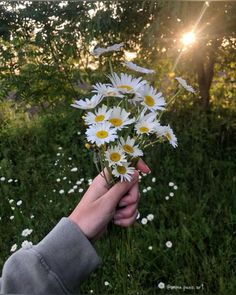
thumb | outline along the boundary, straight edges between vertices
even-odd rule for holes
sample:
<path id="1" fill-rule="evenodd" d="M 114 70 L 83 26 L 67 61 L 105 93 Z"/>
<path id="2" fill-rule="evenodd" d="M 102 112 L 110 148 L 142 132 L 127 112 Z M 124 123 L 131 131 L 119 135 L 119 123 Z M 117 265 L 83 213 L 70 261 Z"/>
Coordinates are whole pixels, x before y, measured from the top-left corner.
<path id="1" fill-rule="evenodd" d="M 102 196 L 103 201 L 107 203 L 105 204 L 111 208 L 116 208 L 117 205 L 121 199 L 131 188 L 139 179 L 139 174 L 137 170 L 135 170 L 131 181 L 117 182 L 114 186 L 110 188 L 108 192 Z"/>

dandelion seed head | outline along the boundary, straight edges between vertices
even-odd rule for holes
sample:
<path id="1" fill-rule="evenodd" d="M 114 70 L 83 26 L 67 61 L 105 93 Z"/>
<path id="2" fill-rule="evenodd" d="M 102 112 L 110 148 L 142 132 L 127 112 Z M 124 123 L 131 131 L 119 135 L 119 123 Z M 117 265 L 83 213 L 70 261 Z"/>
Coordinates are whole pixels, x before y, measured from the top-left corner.
<path id="1" fill-rule="evenodd" d="M 149 250 L 151 251 L 153 248 L 152 246 L 149 246 L 148 249 Z"/>
<path id="2" fill-rule="evenodd" d="M 154 219 L 154 215 L 152 214 L 148 214 L 147 216 L 147 220 L 152 221 Z"/>
<path id="3" fill-rule="evenodd" d="M 22 204 L 22 200 L 18 200 L 20 201 L 17 201 L 16 205 L 19 206 Z"/>
<path id="4" fill-rule="evenodd" d="M 142 224 L 145 225 L 147 224 L 148 220 L 146 218 L 142 218 L 141 221 Z"/>
<path id="5" fill-rule="evenodd" d="M 172 193 L 171 191 L 169 194 L 170 197 L 173 197 L 174 195 L 173 191 Z"/>
<path id="6" fill-rule="evenodd" d="M 171 248 L 173 244 L 172 243 L 171 241 L 167 241 L 165 245 L 166 245 L 167 248 Z"/>
<path id="7" fill-rule="evenodd" d="M 64 190 L 62 188 L 60 191 L 59 189 L 59 194 L 64 194 Z"/>
<path id="8" fill-rule="evenodd" d="M 82 193 L 84 191 L 81 187 L 78 191 L 80 193 Z"/>
<path id="9" fill-rule="evenodd" d="M 11 220 L 15 219 L 14 218 L 14 215 L 13 215 L 8 218 Z"/>
<path id="10" fill-rule="evenodd" d="M 177 190 L 178 188 L 178 186 L 176 184 L 173 188 L 175 189 L 173 190 Z"/>
<path id="11" fill-rule="evenodd" d="M 169 196 L 166 196 L 165 199 L 168 200 L 169 200 Z"/>
<path id="12" fill-rule="evenodd" d="M 157 182 L 156 181 L 156 177 L 153 177 L 152 180 L 153 183 Z"/>
<path id="13" fill-rule="evenodd" d="M 169 186 L 171 187 L 175 185 L 174 184 L 173 182 L 169 182 Z"/>
<path id="14" fill-rule="evenodd" d="M 78 168 L 76 167 L 73 168 L 69 171 L 73 172 L 77 172 L 78 170 Z"/>
<path id="15" fill-rule="evenodd" d="M 158 285 L 159 290 L 160 289 L 164 289 L 165 288 L 165 284 L 162 282 L 161 281 Z"/>
<path id="16" fill-rule="evenodd" d="M 6 179 L 5 177 L 1 177 L 0 179 L 3 183 Z"/>

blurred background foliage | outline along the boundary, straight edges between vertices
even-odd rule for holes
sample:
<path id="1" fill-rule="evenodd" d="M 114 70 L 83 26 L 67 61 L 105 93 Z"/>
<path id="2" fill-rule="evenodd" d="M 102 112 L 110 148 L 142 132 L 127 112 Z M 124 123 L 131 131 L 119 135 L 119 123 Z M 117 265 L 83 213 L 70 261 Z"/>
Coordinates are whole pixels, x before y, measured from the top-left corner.
<path id="1" fill-rule="evenodd" d="M 175 151 L 166 145 L 146 152 L 146 160 L 152 169 L 152 175 L 142 180 L 141 191 L 151 185 L 152 190 L 142 197 L 140 204 L 141 217 L 153 212 L 156 219 L 145 227 L 138 222 L 131 231 L 129 243 L 123 247 L 118 236 L 112 236 L 111 240 L 102 240 L 97 246 L 104 259 L 103 267 L 84 285 L 82 291 L 87 294 L 91 289 L 96 293 L 148 293 L 161 292 L 157 287 L 160 281 L 174 285 L 204 285 L 201 291 L 210 292 L 233 292 L 236 288 L 235 273 L 236 195 L 236 109 L 235 50 L 236 6 L 234 1 L 184 1 L 146 0 L 106 1 L 0 1 L 0 176 L 7 179 L 0 182 L 0 265 L 2 266 L 13 244 L 22 242 L 21 232 L 24 227 L 32 227 L 34 231 L 31 239 L 35 244 L 42 238 L 61 216 L 68 214 L 82 194 L 76 193 L 69 196 L 57 194 L 62 187 L 67 192 L 71 187 L 71 183 L 55 181 L 65 177 L 74 184 L 80 176 L 86 179 L 81 185 L 84 190 L 87 186 L 87 180 L 96 174 L 91 155 L 85 148 L 84 127 L 81 112 L 70 107 L 70 103 L 75 99 L 87 96 L 93 83 L 106 81 L 110 58 L 116 71 L 128 71 L 121 66 L 120 60 L 129 59 L 139 64 L 157 70 L 148 80 L 162 91 L 167 99 L 172 94 L 175 76 L 181 76 L 197 89 L 197 96 L 186 94 L 179 98 L 163 116 L 163 121 L 171 124 L 178 138 L 179 146 Z M 97 57 L 91 56 L 90 51 L 95 46 L 104 47 L 124 41 L 124 51 Z M 185 47 L 181 41 L 183 34 L 194 29 L 197 41 Z M 168 203 L 164 196 L 169 193 L 168 182 L 174 180 L 180 188 Z M 21 208 L 9 204 L 10 199 L 24 201 Z M 173 243 L 173 249 L 167 250 L 164 245 L 169 238 Z M 71 173 L 70 169 L 75 166 L 79 168 L 77 175 Z M 112 246 L 116 255 L 106 255 Z M 126 261 L 122 260 L 124 250 L 129 257 Z M 105 280 L 110 280 L 109 288 L 103 285 Z M 157 177 L 157 183 L 152 183 L 150 177 Z M 17 179 L 17 182 L 8 183 L 8 179 Z M 63 149 L 58 157 L 58 146 Z M 30 218 L 31 213 L 35 215 L 35 219 Z M 146 250 L 152 245 L 153 251 Z M 117 265 L 113 270 L 110 265 Z"/>

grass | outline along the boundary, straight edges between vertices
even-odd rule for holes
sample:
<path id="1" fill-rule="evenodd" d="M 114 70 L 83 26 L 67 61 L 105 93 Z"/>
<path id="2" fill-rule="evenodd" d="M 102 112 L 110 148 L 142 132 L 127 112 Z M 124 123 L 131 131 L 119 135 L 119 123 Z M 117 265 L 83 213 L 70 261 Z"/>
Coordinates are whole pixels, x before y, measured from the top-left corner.
<path id="1" fill-rule="evenodd" d="M 232 293 L 236 288 L 235 270 L 236 260 L 235 244 L 236 222 L 236 168 L 235 158 L 236 154 L 234 137 L 235 129 L 235 112 L 218 108 L 207 115 L 196 105 L 191 106 L 187 104 L 172 111 L 168 116 L 179 139 L 179 147 L 175 150 L 166 145 L 147 151 L 145 159 L 153 171 L 150 175 L 143 177 L 139 187 L 142 193 L 139 209 L 141 215 L 138 222 L 128 231 L 112 227 L 110 234 L 96 244 L 97 251 L 103 259 L 103 264 L 82 286 L 81 293 L 122 293 L 135 294 L 140 293 L 149 294 L 170 292 L 175 293 Z M 30 120 L 22 114 L 12 116 L 4 120 L 0 134 L 0 177 L 6 177 L 5 181 L 0 181 L 0 219 L 0 267 L 10 254 L 11 246 L 16 243 L 19 247 L 26 238 L 36 244 L 49 231 L 62 216 L 66 216 L 75 205 L 88 185 L 88 180 L 96 175 L 91 155 L 84 147 L 84 128 L 80 120 L 80 112 L 68 110 L 65 106 L 62 110 L 56 108 L 53 114 L 45 114 Z M 33 228 L 33 233 L 27 238 L 21 237 L 21 231 L 26 228 Z M 154 215 L 154 220 L 144 225 L 140 221 L 150 213 Z M 68 195 L 67 192 L 79 181 L 76 192 Z M 176 191 L 168 185 L 171 180 L 179 187 Z M 170 240 L 173 245 L 170 249 L 164 244 Z M 165 284 L 164 290 L 157 287 L 161 281 Z M 78 167 L 78 172 L 71 172 L 72 167 Z M 22 205 L 16 206 L 17 200 L 23 200 Z M 174 192 L 174 196 L 166 199 L 170 192 Z M 66 192 L 59 195 L 61 189 Z M 154 176 L 157 182 L 151 181 Z M 10 178 L 13 182 L 7 183 Z M 10 220 L 10 215 L 15 218 Z M 76 134 L 80 131 L 81 135 Z M 109 284 L 105 285 L 106 280 Z"/>

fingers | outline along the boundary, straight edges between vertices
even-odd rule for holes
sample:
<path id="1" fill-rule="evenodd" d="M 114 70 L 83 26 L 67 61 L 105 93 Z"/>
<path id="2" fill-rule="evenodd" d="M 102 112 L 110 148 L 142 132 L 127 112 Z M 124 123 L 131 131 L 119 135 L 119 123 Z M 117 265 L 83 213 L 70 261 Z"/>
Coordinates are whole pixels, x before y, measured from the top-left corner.
<path id="1" fill-rule="evenodd" d="M 131 217 L 127 218 L 123 218 L 115 220 L 114 219 L 114 224 L 124 227 L 128 227 L 133 224 L 136 220 L 137 214 L 138 216 L 138 211 L 136 210 L 134 214 Z"/>
<path id="2" fill-rule="evenodd" d="M 114 216 L 114 220 L 124 219 L 131 218 L 136 212 L 137 207 L 137 203 L 135 203 L 133 204 L 128 206 L 124 208 L 117 210 Z"/>
<path id="3" fill-rule="evenodd" d="M 139 159 L 139 160 L 136 166 L 136 169 L 140 170 L 142 172 L 147 174 L 151 172 L 151 171 L 150 169 L 142 159 Z"/>
<path id="4" fill-rule="evenodd" d="M 127 194 L 123 197 L 121 199 L 118 205 L 120 207 L 126 206 L 138 202 L 139 198 L 139 189 L 138 182 L 136 182 L 131 188 L 128 193 L 129 194 Z"/>
<path id="5" fill-rule="evenodd" d="M 138 171 L 135 170 L 134 174 L 133 175 L 132 181 L 128 182 L 129 181 L 120 182 L 116 183 L 113 187 L 110 188 L 108 192 L 101 197 L 101 201 L 103 201 L 106 206 L 108 206 L 111 208 L 115 209 L 117 205 L 123 196 L 127 194 L 135 183 L 137 183 L 139 178 L 139 174 Z"/>

